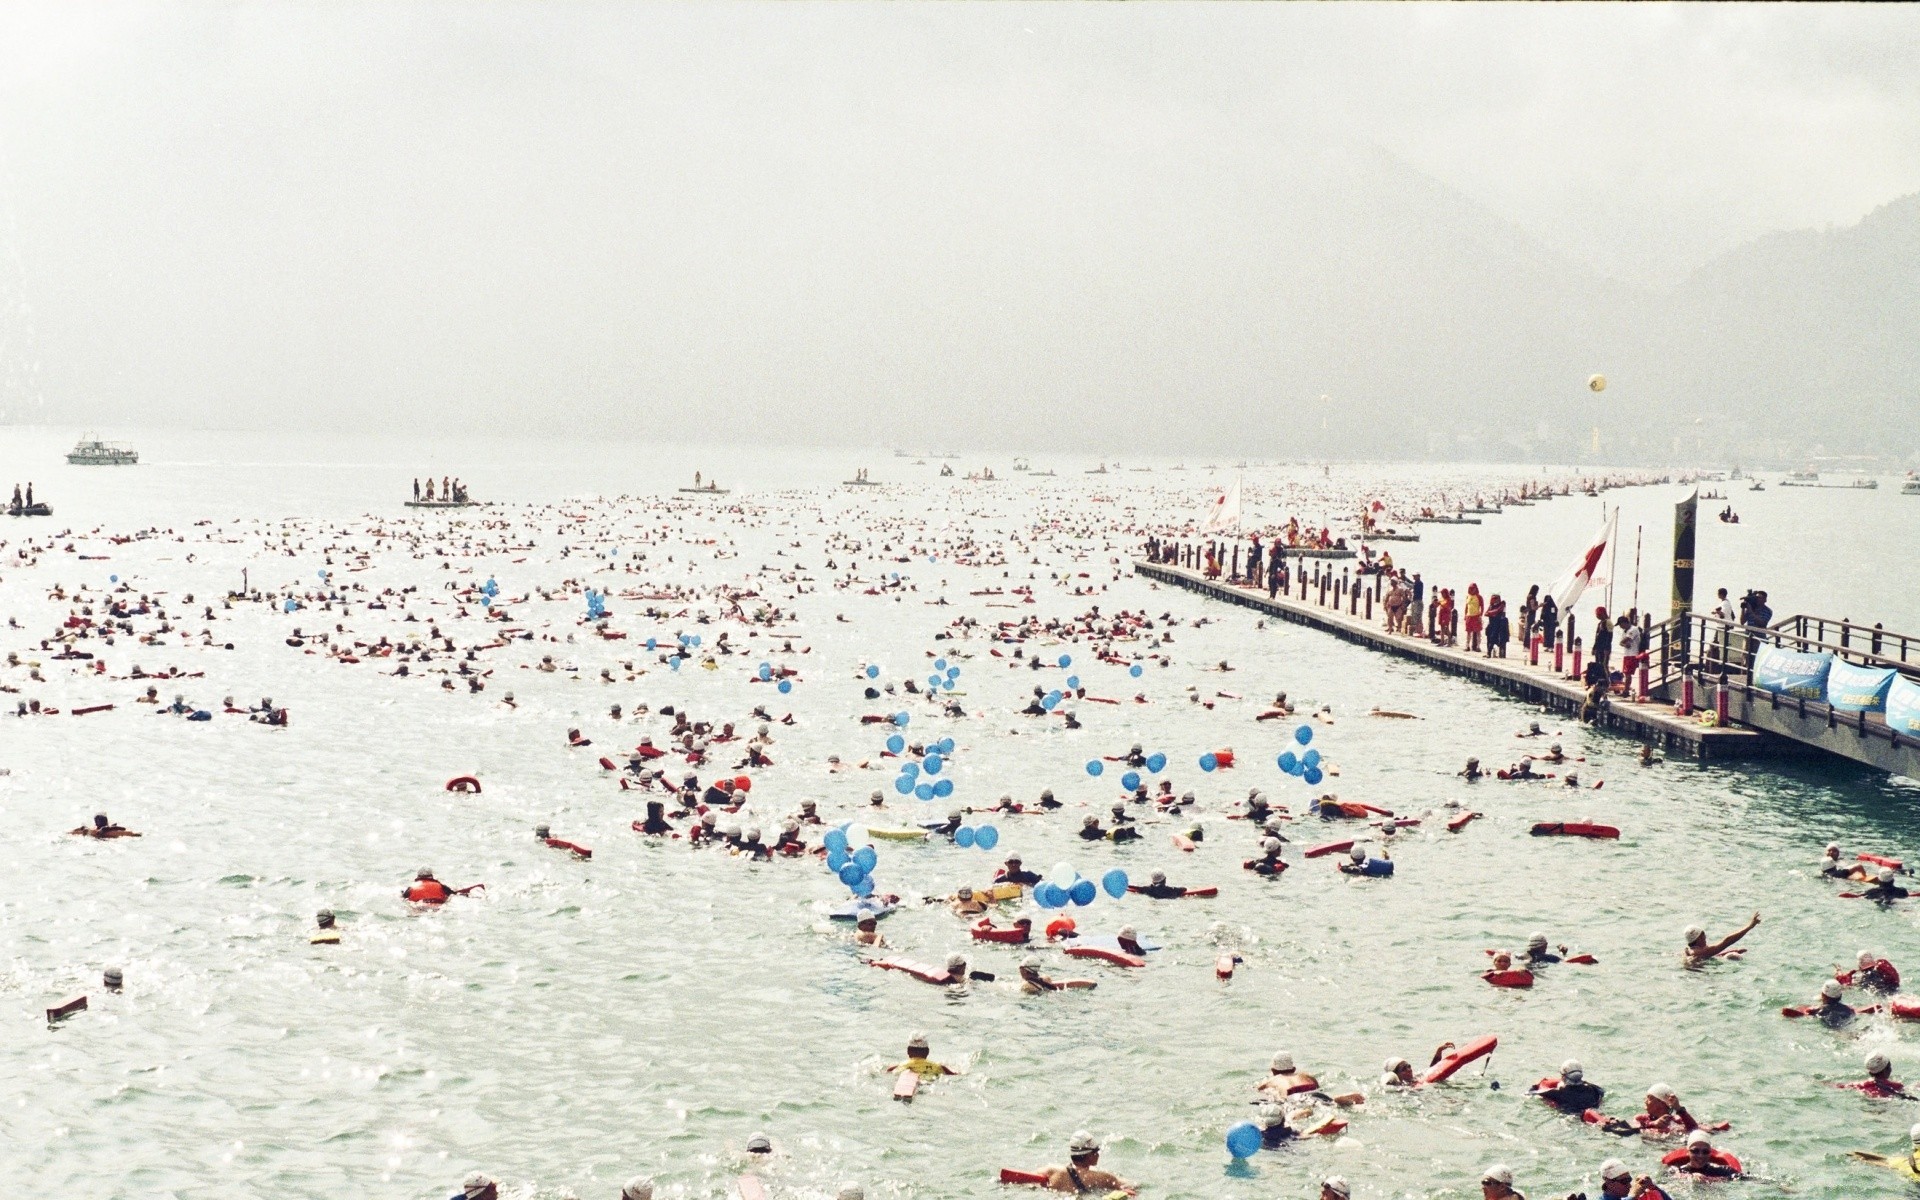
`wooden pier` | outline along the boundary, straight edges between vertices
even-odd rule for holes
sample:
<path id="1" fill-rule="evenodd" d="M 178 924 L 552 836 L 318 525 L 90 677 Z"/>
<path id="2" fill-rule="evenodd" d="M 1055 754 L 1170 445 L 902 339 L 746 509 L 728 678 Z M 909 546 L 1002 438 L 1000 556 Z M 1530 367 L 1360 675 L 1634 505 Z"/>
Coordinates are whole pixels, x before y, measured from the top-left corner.
<path id="1" fill-rule="evenodd" d="M 1135 560 L 1134 569 L 1138 575 L 1319 630 L 1357 644 L 1479 682 L 1545 708 L 1578 715 L 1586 696 L 1578 678 L 1552 670 L 1550 657 L 1537 667 L 1528 664 L 1524 648 L 1512 658 L 1490 658 L 1455 647 L 1438 645 L 1424 637 L 1388 633 L 1381 622 L 1373 618 L 1370 598 L 1366 616 L 1320 603 L 1314 589 L 1301 586 L 1302 598 L 1208 578 L 1199 570 Z M 1705 760 L 1763 756 L 1798 751 L 1799 741 L 1752 729 L 1703 725 L 1697 716 L 1679 717 L 1673 705 L 1656 699 L 1642 703 L 1615 696 L 1601 712 L 1598 724 L 1677 754 Z"/>

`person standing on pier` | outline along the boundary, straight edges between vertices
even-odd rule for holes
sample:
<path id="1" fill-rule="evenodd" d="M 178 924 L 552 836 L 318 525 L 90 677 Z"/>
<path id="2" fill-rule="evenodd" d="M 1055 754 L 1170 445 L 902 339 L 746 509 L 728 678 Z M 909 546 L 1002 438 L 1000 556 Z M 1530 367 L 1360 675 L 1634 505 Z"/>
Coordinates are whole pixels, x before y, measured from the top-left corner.
<path id="1" fill-rule="evenodd" d="M 1590 678 L 1605 684 L 1610 683 L 1610 666 L 1613 630 L 1607 611 L 1602 605 L 1594 609 L 1595 625 L 1591 647 Z"/>
<path id="2" fill-rule="evenodd" d="M 1551 593 L 1541 597 L 1539 616 L 1539 628 L 1543 641 L 1543 648 L 1550 653 L 1555 649 L 1558 642 L 1558 605 Z"/>
<path id="3" fill-rule="evenodd" d="M 1481 649 L 1481 640 L 1484 618 L 1484 602 L 1476 583 L 1470 583 L 1464 605 L 1464 612 L 1467 638 L 1466 651 L 1478 653 Z"/>

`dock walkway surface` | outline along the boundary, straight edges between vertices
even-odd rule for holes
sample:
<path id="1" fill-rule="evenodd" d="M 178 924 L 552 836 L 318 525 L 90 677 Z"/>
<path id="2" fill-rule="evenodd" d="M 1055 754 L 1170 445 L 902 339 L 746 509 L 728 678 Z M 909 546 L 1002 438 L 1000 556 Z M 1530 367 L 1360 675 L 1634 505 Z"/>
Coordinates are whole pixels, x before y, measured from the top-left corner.
<path id="1" fill-rule="evenodd" d="M 1528 664 L 1524 651 L 1511 658 L 1490 658 L 1452 646 L 1441 646 L 1424 637 L 1387 633 L 1382 622 L 1305 599 L 1291 598 L 1284 593 L 1270 596 L 1262 589 L 1209 579 L 1197 570 L 1134 560 L 1135 574 L 1326 632 L 1355 643 L 1482 683 L 1546 708 L 1578 715 L 1586 696 L 1576 676 L 1552 670 L 1550 660 L 1537 667 Z M 1751 729 L 1705 725 L 1696 717 L 1680 717 L 1672 704 L 1656 700 L 1639 703 L 1616 695 L 1602 711 L 1598 724 L 1680 754 L 1704 760 L 1762 756 L 1798 750 L 1796 743 Z"/>

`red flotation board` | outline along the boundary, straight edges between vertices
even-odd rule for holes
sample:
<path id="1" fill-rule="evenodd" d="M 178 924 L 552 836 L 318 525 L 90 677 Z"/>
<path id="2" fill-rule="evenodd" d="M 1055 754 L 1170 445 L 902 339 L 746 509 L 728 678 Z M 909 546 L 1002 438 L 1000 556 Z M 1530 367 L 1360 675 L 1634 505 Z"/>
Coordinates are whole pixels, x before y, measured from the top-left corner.
<path id="1" fill-rule="evenodd" d="M 582 859 L 590 859 L 592 855 L 592 850 L 558 838 L 548 838 L 543 840 L 548 847 L 567 851 Z"/>
<path id="2" fill-rule="evenodd" d="M 1171 836 L 1173 845 L 1178 849 L 1184 852 L 1194 852 L 1195 844 L 1191 838 L 1186 835 L 1176 833 Z"/>
<path id="3" fill-rule="evenodd" d="M 1897 1018 L 1912 1020 L 1920 1020 L 1920 997 L 1894 996 L 1888 1004 L 1888 1011 Z"/>
<path id="4" fill-rule="evenodd" d="M 1482 816 L 1483 814 L 1471 811 L 1451 819 L 1447 823 L 1447 828 L 1453 832 L 1459 832 L 1471 821 Z"/>
<path id="5" fill-rule="evenodd" d="M 1337 853 L 1347 853 L 1355 844 L 1354 840 L 1347 840 L 1322 845 L 1306 850 L 1304 857 L 1311 859 Z"/>
<path id="6" fill-rule="evenodd" d="M 1856 856 L 1859 861 L 1869 862 L 1879 866 L 1886 866 L 1898 872 L 1904 870 L 1902 861 L 1888 857 L 1869 853 L 1860 853 Z"/>
<path id="7" fill-rule="evenodd" d="M 916 1094 L 920 1080 L 919 1074 L 911 1070 L 902 1070 L 893 1090 L 892 1095 L 893 1099 L 904 1102 L 911 1102 Z"/>
<path id="8" fill-rule="evenodd" d="M 1449 1078 L 1463 1067 L 1491 1053 L 1498 1046 L 1498 1038 L 1494 1035 L 1486 1035 L 1456 1046 L 1451 1053 L 1443 1057 L 1429 1068 L 1419 1081 L 1424 1085 L 1442 1082 Z"/>
<path id="9" fill-rule="evenodd" d="M 64 1004 L 46 1010 L 47 1019 L 50 1024 L 64 1019 L 78 1012 L 86 1011 L 88 1007 L 88 999 L 84 995 Z"/>
<path id="10" fill-rule="evenodd" d="M 482 789 L 479 781 L 474 776 L 460 776 L 449 780 L 444 789 L 450 792 L 475 793 L 480 793 Z"/>
<path id="11" fill-rule="evenodd" d="M 111 710 L 115 707 L 112 703 L 70 709 L 70 715 L 76 716 Z"/>
<path id="12" fill-rule="evenodd" d="M 1482 978 L 1495 987 L 1524 989 L 1533 987 L 1534 975 L 1528 970 L 1509 970 L 1507 971 L 1490 971 L 1483 973 Z"/>
<path id="13" fill-rule="evenodd" d="M 1709 1156 L 1710 1160 L 1733 1171 L 1737 1174 L 1744 1172 L 1739 1160 L 1729 1152 L 1716 1148 L 1711 1150 Z M 1684 1147 L 1669 1152 L 1661 1158 L 1661 1163 L 1665 1166 L 1677 1166 L 1685 1163 L 1688 1158 L 1688 1152 Z"/>
<path id="14" fill-rule="evenodd" d="M 1583 822 L 1543 822 L 1534 824 L 1530 831 L 1533 836 L 1573 836 L 1597 839 L 1616 839 L 1620 837 L 1620 832 L 1616 827 Z"/>
<path id="15" fill-rule="evenodd" d="M 1022 1171 L 1009 1168 L 1002 1168 L 999 1174 L 999 1182 L 1003 1184 L 1016 1185 L 1046 1186 L 1050 1178 L 1046 1173 Z"/>
<path id="16" fill-rule="evenodd" d="M 984 920 L 971 927 L 970 932 L 973 939 L 979 941 L 1007 944 L 1026 944 L 1030 941 L 1031 927 L 1019 927 L 1003 929 L 995 927 L 990 920 Z"/>
<path id="17" fill-rule="evenodd" d="M 1137 968 L 1146 966 L 1146 959 L 1101 945 L 1073 944 L 1065 948 L 1064 953 L 1070 957 L 1100 960 L 1116 966 Z"/>
<path id="18" fill-rule="evenodd" d="M 920 981 L 943 986 L 949 985 L 953 982 L 945 970 L 921 963 L 900 959 L 868 959 L 867 964 L 878 968 L 905 973 Z"/>

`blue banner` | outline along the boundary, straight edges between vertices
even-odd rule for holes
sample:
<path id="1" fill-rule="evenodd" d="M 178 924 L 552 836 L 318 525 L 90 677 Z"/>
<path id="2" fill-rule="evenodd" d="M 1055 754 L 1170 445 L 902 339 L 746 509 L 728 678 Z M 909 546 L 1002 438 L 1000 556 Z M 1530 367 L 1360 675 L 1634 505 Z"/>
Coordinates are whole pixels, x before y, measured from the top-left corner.
<path id="1" fill-rule="evenodd" d="M 1896 670 L 1863 667 L 1837 659 L 1832 665 L 1826 685 L 1827 703 L 1837 710 L 1853 712 L 1883 712 L 1886 708 L 1888 690 L 1897 674 Z"/>
<path id="2" fill-rule="evenodd" d="M 1920 737 L 1920 685 L 1909 679 L 1899 678 L 1892 683 L 1886 701 L 1886 721 L 1889 727 L 1900 734 Z"/>
<path id="3" fill-rule="evenodd" d="M 1834 662 L 1833 654 L 1795 651 L 1769 645 L 1760 651 L 1753 669 L 1754 684 L 1759 688 L 1785 695 L 1817 700 L 1825 700 L 1827 675 Z"/>

